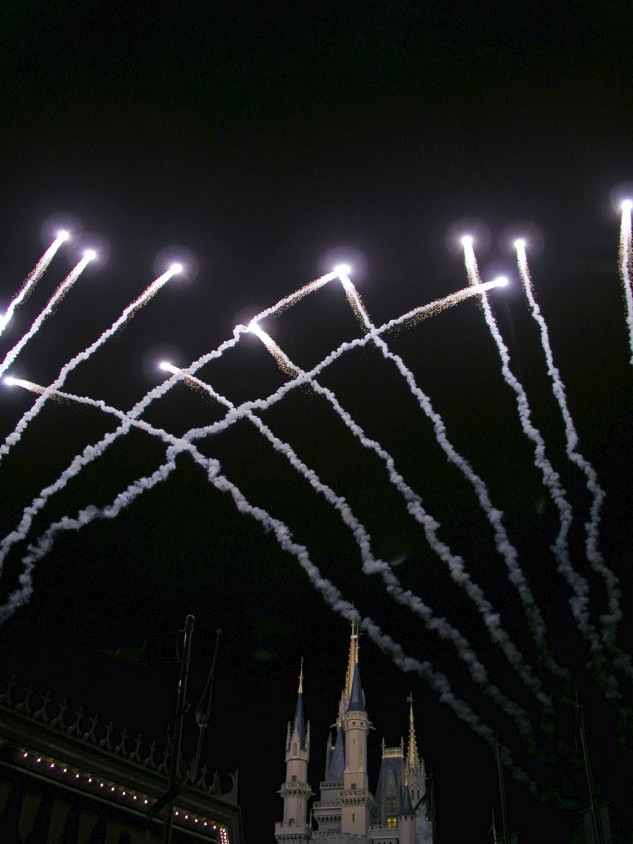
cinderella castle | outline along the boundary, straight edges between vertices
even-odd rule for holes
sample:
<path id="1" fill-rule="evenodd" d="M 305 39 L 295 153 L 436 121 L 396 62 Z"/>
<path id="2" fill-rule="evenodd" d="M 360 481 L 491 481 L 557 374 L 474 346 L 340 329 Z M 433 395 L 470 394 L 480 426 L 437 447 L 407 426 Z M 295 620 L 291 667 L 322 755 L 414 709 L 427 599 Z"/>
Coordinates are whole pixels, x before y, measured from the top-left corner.
<path id="1" fill-rule="evenodd" d="M 425 767 L 418 753 L 413 716 L 413 700 L 409 697 L 409 730 L 407 746 L 386 747 L 382 741 L 382 759 L 374 796 L 370 789 L 367 760 L 367 748 L 370 723 L 360 676 L 358 636 L 352 625 L 348 664 L 336 722 L 336 738 L 328 737 L 324 776 L 320 786 L 320 800 L 308 805 L 313 794 L 307 776 L 310 753 L 310 725 L 305 721 L 303 702 L 303 677 L 301 672 L 294 718 L 288 726 L 285 751 L 286 776 L 279 792 L 284 802 L 283 820 L 274 826 L 277 844 L 296 844 L 316 840 L 325 844 L 433 844 L 432 822 L 428 818 Z"/>

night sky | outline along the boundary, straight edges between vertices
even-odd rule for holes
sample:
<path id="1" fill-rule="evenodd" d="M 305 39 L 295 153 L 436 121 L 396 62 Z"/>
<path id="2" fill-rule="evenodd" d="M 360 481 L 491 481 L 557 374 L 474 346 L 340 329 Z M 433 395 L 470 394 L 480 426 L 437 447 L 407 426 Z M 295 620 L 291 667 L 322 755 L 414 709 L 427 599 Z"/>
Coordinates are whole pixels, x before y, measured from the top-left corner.
<path id="1" fill-rule="evenodd" d="M 589 581 L 589 617 L 597 627 L 607 606 L 604 585 L 586 563 L 583 528 L 592 503 L 582 474 L 566 457 L 563 423 L 552 394 L 538 332 L 521 289 L 510 238 L 527 232 L 529 265 L 581 444 L 605 491 L 598 546 L 608 566 L 621 580 L 623 613 L 617 646 L 630 651 L 631 472 L 633 373 L 618 264 L 619 206 L 633 178 L 632 9 L 629 3 L 432 4 L 406 2 L 322 3 L 41 3 L 11 3 L 0 23 L 1 167 L 0 306 L 3 310 L 64 221 L 73 232 L 0 340 L 2 357 L 17 342 L 87 246 L 100 254 L 10 369 L 10 374 L 45 386 L 176 258 L 186 265 L 113 339 L 70 375 L 63 389 L 127 410 L 166 376 L 156 366 L 165 357 L 183 367 L 222 344 L 240 324 L 344 260 L 376 326 L 468 285 L 459 236 L 472 231 L 483 280 L 505 273 L 512 283 L 488 296 L 551 461 L 573 509 L 571 563 Z M 583 703 L 599 797 L 610 802 L 617 830 L 633 828 L 630 783 L 615 773 L 631 763 L 631 678 L 617 672 L 621 699 L 606 703 L 603 676 L 587 668 L 588 648 L 569 611 L 570 592 L 550 551 L 559 529 L 558 513 L 536 469 L 480 306 L 473 300 L 386 337 L 443 418 L 450 441 L 487 483 L 546 624 L 549 647 L 570 673 L 566 687 L 543 667 L 492 533 L 472 490 L 438 447 L 433 428 L 397 371 L 371 344 L 346 354 L 319 377 L 370 437 L 381 443 L 439 525 L 439 537 L 459 556 L 554 702 L 553 735 L 546 734 L 537 702 L 490 639 L 472 603 L 433 551 L 377 458 L 361 447 L 324 399 L 304 384 L 258 415 L 347 503 L 370 534 L 374 556 L 389 563 L 402 584 L 463 633 L 499 690 L 530 713 L 537 760 L 511 718 L 476 685 L 453 647 L 389 595 L 379 574 L 365 575 L 358 546 L 337 512 L 244 419 L 197 445 L 251 501 L 285 523 L 326 579 L 412 658 L 429 661 L 482 723 L 495 730 L 542 799 L 507 773 L 510 822 L 525 841 L 568 837 L 587 796 L 574 733 L 574 693 Z M 3 672 L 161 743 L 175 704 L 177 665 L 131 667 L 102 653 L 182 628 L 187 612 L 196 616 L 190 698 L 193 703 L 204 685 L 217 627 L 223 630 L 206 754 L 210 768 L 239 769 L 247 841 L 271 841 L 281 812 L 285 726 L 293 711 L 300 660 L 304 657 L 306 715 L 314 727 L 310 782 L 316 791 L 346 666 L 350 622 L 327 606 L 296 560 L 181 453 L 175 472 L 116 516 L 61 535 L 35 568 L 33 597 L 0 628 Z M 365 632 L 361 640 L 362 674 L 371 721 L 374 788 L 381 740 L 396 745 L 407 724 L 406 696 L 413 691 L 420 749 L 436 773 L 439 842 L 489 840 L 490 809 L 499 805 L 493 752 L 414 671 L 402 672 Z M 51 399 L 0 465 L 2 538 L 16 528 L 26 507 L 86 448 L 119 424 L 93 408 Z M 2 603 L 15 590 L 27 548 L 55 521 L 91 505 L 102 507 L 165 461 L 165 443 L 133 430 L 52 497 L 5 559 L 0 582 Z M 336 280 L 264 325 L 291 360 L 306 370 L 362 332 Z M 268 396 L 288 380 L 256 336 L 248 335 L 196 374 L 234 403 Z M 176 436 L 223 418 L 217 401 L 180 383 L 143 416 Z M 3 442 L 36 399 L 30 392 L 1 385 L 0 425 Z M 185 750 L 193 756 L 193 722 L 185 734 Z"/>

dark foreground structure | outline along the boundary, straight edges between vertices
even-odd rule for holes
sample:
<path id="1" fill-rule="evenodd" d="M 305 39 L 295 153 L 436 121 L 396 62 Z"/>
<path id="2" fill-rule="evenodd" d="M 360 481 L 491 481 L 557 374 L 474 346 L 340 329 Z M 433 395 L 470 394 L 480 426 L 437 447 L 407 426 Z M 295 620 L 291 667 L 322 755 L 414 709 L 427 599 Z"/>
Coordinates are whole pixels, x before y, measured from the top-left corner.
<path id="1" fill-rule="evenodd" d="M 100 725 L 97 716 L 86 719 L 82 709 L 69 714 L 66 703 L 53 707 L 48 695 L 35 695 L 32 686 L 18 693 L 12 678 L 0 698 L 0 841 L 6 844 L 25 842 L 32 844 L 134 844 L 163 841 L 166 806 L 152 818 L 152 807 L 168 792 L 169 751 L 158 752 L 155 743 L 145 746 L 140 737 L 130 741 L 126 730 L 116 731 L 112 724 Z M 171 838 L 173 844 L 202 841 L 218 844 L 243 844 L 241 813 L 237 800 L 237 775 L 231 775 L 233 784 L 230 793 L 221 794 L 217 773 L 208 785 L 205 765 L 198 776 L 175 797 Z M 179 782 L 189 777 L 192 767 L 181 761 Z"/>

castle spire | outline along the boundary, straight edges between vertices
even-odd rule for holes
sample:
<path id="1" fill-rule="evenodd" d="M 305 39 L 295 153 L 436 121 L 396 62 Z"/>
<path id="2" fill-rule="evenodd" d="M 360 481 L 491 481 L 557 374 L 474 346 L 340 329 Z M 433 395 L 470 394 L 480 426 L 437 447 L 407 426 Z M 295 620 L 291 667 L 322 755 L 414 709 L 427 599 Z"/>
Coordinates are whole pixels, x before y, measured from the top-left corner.
<path id="1" fill-rule="evenodd" d="M 337 724 L 339 726 L 343 724 L 343 717 L 349 706 L 352 695 L 354 680 L 359 657 L 359 634 L 354 617 L 351 622 L 351 630 L 348 661 L 344 686 L 339 706 L 339 714 Z"/>
<path id="2" fill-rule="evenodd" d="M 405 761 L 404 774 L 404 781 L 409 790 L 412 803 L 415 809 L 419 807 L 423 801 L 426 795 L 426 775 L 424 763 L 419 754 L 416 736 L 413 712 L 413 697 L 411 693 L 407 698 L 409 705 L 409 728 L 407 754 Z"/>
<path id="3" fill-rule="evenodd" d="M 289 736 L 288 745 L 291 737 L 295 736 L 299 739 L 300 749 L 306 750 L 306 730 L 303 703 L 303 659 L 302 657 L 299 678 L 299 684 L 294 718 L 291 729 L 289 731 Z"/>
<path id="4" fill-rule="evenodd" d="M 413 710 L 413 704 L 414 700 L 411 692 L 407 698 L 409 705 L 409 723 L 408 746 L 406 765 L 408 771 L 414 770 L 420 767 L 420 762 L 417 744 L 414 721 Z"/>

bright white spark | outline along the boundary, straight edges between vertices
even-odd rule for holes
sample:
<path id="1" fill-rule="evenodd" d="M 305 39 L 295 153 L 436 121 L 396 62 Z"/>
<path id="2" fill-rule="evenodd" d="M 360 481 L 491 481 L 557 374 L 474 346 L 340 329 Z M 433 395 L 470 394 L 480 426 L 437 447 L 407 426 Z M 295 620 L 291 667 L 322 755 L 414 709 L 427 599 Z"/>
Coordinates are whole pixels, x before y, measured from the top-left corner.
<path id="1" fill-rule="evenodd" d="M 169 268 L 169 271 L 173 274 L 179 274 L 183 272 L 184 268 L 182 264 L 177 262 L 176 263 L 172 263 Z"/>
<path id="2" fill-rule="evenodd" d="M 9 386 L 18 386 L 31 392 L 38 394 L 42 394 L 45 388 L 27 380 L 16 378 L 8 375 L 3 382 Z"/>
<path id="3" fill-rule="evenodd" d="M 620 274 L 626 306 L 626 316 L 631 354 L 630 362 L 633 366 L 633 270 L 632 229 L 631 210 L 633 206 L 633 201 L 626 200 L 621 205 L 622 211 L 619 250 L 619 258 Z"/>
<path id="4" fill-rule="evenodd" d="M 97 255 L 97 252 L 93 249 L 88 249 L 84 251 L 84 259 L 88 261 L 92 261 L 96 259 Z"/>
<path id="5" fill-rule="evenodd" d="M 6 326 L 10 320 L 15 309 L 26 299 L 42 276 L 44 272 L 51 262 L 55 254 L 63 242 L 69 238 L 69 233 L 65 231 L 60 231 L 55 240 L 40 259 L 34 268 L 24 282 L 16 295 L 11 302 L 6 312 L 0 319 L 0 334 L 2 334 Z"/>
<path id="6" fill-rule="evenodd" d="M 0 376 L 4 373 L 15 360 L 20 352 L 39 329 L 44 320 L 51 314 L 56 306 L 69 291 L 87 265 L 90 259 L 85 256 L 73 269 L 58 287 L 45 307 L 34 321 L 29 330 L 13 347 L 6 355 L 0 366 Z"/>
<path id="7" fill-rule="evenodd" d="M 338 265 L 333 268 L 333 272 L 340 278 L 342 276 L 349 276 L 351 272 L 351 265 L 343 263 Z"/>

